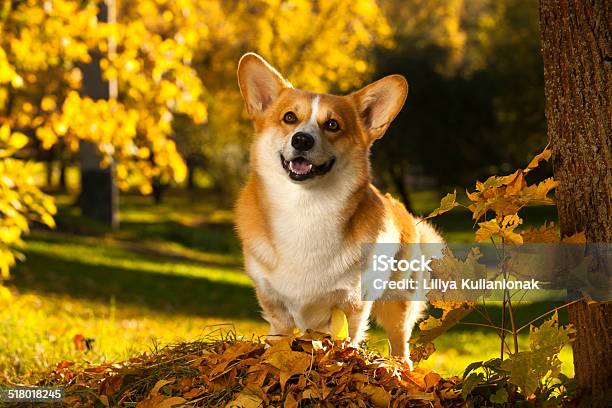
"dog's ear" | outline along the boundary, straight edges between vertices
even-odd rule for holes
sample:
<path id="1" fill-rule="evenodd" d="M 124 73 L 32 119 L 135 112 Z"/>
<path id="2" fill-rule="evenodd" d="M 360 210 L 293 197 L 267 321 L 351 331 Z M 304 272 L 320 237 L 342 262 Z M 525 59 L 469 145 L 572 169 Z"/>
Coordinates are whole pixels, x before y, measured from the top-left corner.
<path id="1" fill-rule="evenodd" d="M 382 137 L 390 124 L 401 109 L 408 93 L 408 84 L 405 78 L 400 75 L 390 75 L 364 87 L 351 95 L 355 100 L 359 114 L 368 133 L 371 142 Z"/>
<path id="2" fill-rule="evenodd" d="M 286 80 L 268 63 L 261 57 L 254 53 L 247 53 L 241 57 L 238 66 L 238 80 L 241 93 L 245 101 L 248 113 L 252 117 L 264 111 L 275 99 L 283 88 L 292 87 L 290 83 Z"/>

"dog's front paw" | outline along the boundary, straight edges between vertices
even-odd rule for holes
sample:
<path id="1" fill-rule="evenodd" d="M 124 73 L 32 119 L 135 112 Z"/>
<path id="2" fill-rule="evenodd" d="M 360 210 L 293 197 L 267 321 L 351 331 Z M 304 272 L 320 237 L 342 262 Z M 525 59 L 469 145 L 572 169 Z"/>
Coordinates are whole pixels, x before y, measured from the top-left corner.
<path id="1" fill-rule="evenodd" d="M 356 349 L 360 348 L 359 343 L 360 342 L 356 340 L 352 340 L 349 342 L 349 346 L 353 348 L 357 348 Z"/>
<path id="2" fill-rule="evenodd" d="M 405 364 L 409 367 L 410 371 L 413 371 L 414 369 L 414 365 L 412 361 L 409 357 L 399 357 L 399 360 Z"/>

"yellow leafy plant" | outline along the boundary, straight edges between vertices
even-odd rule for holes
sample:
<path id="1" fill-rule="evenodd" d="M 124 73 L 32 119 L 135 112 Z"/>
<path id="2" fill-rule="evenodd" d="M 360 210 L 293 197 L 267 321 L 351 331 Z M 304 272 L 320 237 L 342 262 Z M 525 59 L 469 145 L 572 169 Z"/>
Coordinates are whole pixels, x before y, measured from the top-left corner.
<path id="1" fill-rule="evenodd" d="M 507 403 L 517 386 L 523 396 L 530 398 L 536 394 L 543 396 L 549 395 L 553 385 L 560 382 L 560 363 L 558 355 L 562 347 L 570 342 L 573 328 L 559 326 L 555 308 L 522 327 L 516 327 L 510 292 L 505 288 L 503 292 L 501 325 L 496 324 L 484 310 L 479 313 L 488 321 L 483 325 L 493 329 L 500 335 L 501 351 L 500 358 L 471 364 L 465 371 L 462 392 L 464 399 L 478 394 L 478 390 L 488 387 L 485 398 L 492 403 Z M 548 195 L 559 183 L 550 178 L 530 185 L 526 179 L 527 174 L 552 157 L 548 146 L 524 168 L 504 176 L 491 176 L 485 182 L 477 181 L 474 191 L 466 191 L 467 204 L 457 202 L 456 193 L 447 194 L 441 201 L 440 206 L 429 214 L 426 218 L 438 216 L 457 207 L 463 207 L 470 211 L 476 227 L 474 235 L 476 242 L 492 242 L 500 258 L 501 276 L 508 279 L 508 268 L 515 268 L 522 258 L 512 260 L 507 250 L 526 243 L 586 243 L 584 232 L 568 237 L 560 237 L 554 223 L 545 222 L 542 227 L 518 229 L 524 220 L 518 213 L 528 205 L 554 205 L 554 199 Z M 435 348 L 431 342 L 446 330 L 458 322 L 473 309 L 486 308 L 486 304 L 479 306 L 474 302 L 459 302 L 454 299 L 441 299 L 436 290 L 427 295 L 432 305 L 443 310 L 441 318 L 430 317 L 420 323 L 420 332 L 412 341 L 416 357 L 427 358 Z M 465 261 L 458 260 L 448 251 L 433 269 L 445 279 L 464 277 L 478 278 L 474 271 L 480 271 L 480 276 L 485 273 L 484 266 L 478 266 L 478 255 L 473 250 Z M 518 332 L 530 327 L 530 350 L 519 351 Z M 553 318 L 544 322 L 538 329 L 530 324 L 554 312 Z M 513 336 L 513 350 L 505 342 L 506 336 Z M 497 387 L 491 395 L 491 385 Z M 514 390 L 508 384 L 514 385 Z"/>
<path id="2" fill-rule="evenodd" d="M 28 138 L 20 132 L 12 132 L 9 125 L 5 124 L 0 127 L 0 291 L 2 282 L 9 278 L 9 270 L 22 255 L 17 249 L 23 245 L 22 236 L 29 232 L 29 222 L 38 221 L 50 227 L 55 227 L 53 216 L 57 211 L 52 197 L 45 194 L 36 186 L 34 176 L 35 170 L 34 163 L 21 160 L 14 157 L 28 143 Z"/>

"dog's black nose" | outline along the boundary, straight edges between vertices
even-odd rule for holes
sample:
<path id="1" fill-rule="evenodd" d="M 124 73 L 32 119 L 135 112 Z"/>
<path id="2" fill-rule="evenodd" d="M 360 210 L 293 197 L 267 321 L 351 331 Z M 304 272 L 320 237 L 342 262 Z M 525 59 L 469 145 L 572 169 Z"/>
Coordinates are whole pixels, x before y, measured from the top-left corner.
<path id="1" fill-rule="evenodd" d="M 313 136 L 307 133 L 303 132 L 298 132 L 292 136 L 291 144 L 294 149 L 301 151 L 307 151 L 311 149 L 314 145 L 314 140 Z"/>

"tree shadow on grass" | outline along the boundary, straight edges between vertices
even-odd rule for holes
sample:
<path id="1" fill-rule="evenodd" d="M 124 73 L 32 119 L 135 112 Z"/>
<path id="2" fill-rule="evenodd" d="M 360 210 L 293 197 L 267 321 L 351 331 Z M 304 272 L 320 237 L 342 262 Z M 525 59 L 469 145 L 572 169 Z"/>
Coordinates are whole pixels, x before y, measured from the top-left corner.
<path id="1" fill-rule="evenodd" d="M 156 260 L 162 262 L 167 262 L 172 261 L 176 263 L 189 264 L 204 267 L 209 267 L 234 270 L 243 268 L 243 264 L 241 261 L 240 254 L 227 254 L 212 252 L 207 252 L 193 251 L 186 253 L 171 247 L 165 247 L 164 242 L 144 240 L 137 241 L 118 239 L 113 239 L 113 245 L 104 246 L 106 251 L 128 251 L 131 253 L 141 255 L 151 260 Z M 99 244 L 99 237 L 87 236 L 70 234 L 63 232 L 35 229 L 29 238 L 39 242 L 50 244 L 69 244 L 93 246 Z M 125 253 L 118 256 L 125 256 Z M 213 253 L 213 257 L 208 255 Z"/>
<path id="2" fill-rule="evenodd" d="M 253 288 L 249 286 L 225 282 L 219 282 L 202 277 L 158 273 L 144 269 L 137 269 L 99 265 L 94 265 L 74 259 L 68 260 L 30 251 L 26 263 L 19 266 L 14 273 L 12 283 L 22 292 L 33 291 L 48 294 L 66 295 L 74 298 L 106 302 L 113 297 L 117 303 L 146 308 L 167 313 L 182 313 L 205 317 L 215 317 L 233 319 L 259 319 L 259 310 Z"/>
<path id="3" fill-rule="evenodd" d="M 206 223 L 196 226 L 186 225 L 176 221 L 164 221 L 152 223 L 146 222 L 140 222 L 126 221 L 121 223 L 121 231 L 119 235 L 135 241 L 146 239 L 153 237 L 160 240 L 177 243 L 191 249 L 224 254 L 240 254 L 240 244 L 235 233 L 233 223 Z"/>

